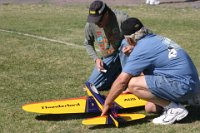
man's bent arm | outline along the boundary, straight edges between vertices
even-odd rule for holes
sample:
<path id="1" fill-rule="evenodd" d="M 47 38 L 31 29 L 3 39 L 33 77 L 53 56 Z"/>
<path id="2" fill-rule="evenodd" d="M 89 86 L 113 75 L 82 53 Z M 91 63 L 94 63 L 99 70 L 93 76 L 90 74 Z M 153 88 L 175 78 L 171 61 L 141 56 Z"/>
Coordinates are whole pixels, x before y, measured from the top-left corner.
<path id="1" fill-rule="evenodd" d="M 122 72 L 114 82 L 108 95 L 106 98 L 104 105 L 104 107 L 102 111 L 102 115 L 101 113 L 102 116 L 105 115 L 111 106 L 113 102 L 127 87 L 129 82 L 132 77 L 133 76 L 127 73 Z"/>
<path id="2" fill-rule="evenodd" d="M 98 56 L 95 49 L 94 45 L 95 39 L 94 30 L 92 26 L 92 24 L 86 23 L 85 28 L 85 36 L 84 45 L 87 51 L 88 55 L 92 58 L 93 58 L 94 62 L 98 57 Z"/>

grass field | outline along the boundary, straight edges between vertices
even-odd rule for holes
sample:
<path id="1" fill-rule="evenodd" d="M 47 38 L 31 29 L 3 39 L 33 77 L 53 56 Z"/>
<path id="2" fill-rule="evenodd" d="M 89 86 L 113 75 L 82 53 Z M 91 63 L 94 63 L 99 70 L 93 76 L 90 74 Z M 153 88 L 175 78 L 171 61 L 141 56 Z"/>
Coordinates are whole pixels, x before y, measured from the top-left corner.
<path id="1" fill-rule="evenodd" d="M 93 62 L 88 56 L 83 46 L 84 34 L 84 27 L 88 11 L 85 5 L 59 6 L 45 4 L 19 5 L 6 5 L 0 5 L 0 95 L 0 133 L 60 133 L 83 132 L 120 133 L 125 132 L 146 133 L 172 133 L 176 132 L 187 133 L 195 133 L 200 131 L 200 116 L 199 114 L 200 108 L 196 107 L 187 107 L 190 112 L 189 116 L 180 123 L 167 126 L 156 126 L 149 122 L 154 116 L 153 114 L 148 114 L 146 119 L 125 124 L 120 128 L 116 128 L 112 125 L 100 126 L 85 126 L 81 124 L 82 119 L 90 117 L 90 115 L 83 115 L 79 114 L 71 115 L 43 115 L 24 112 L 21 108 L 22 105 L 30 102 L 77 97 L 87 95 L 82 90 L 83 86 L 94 66 Z M 147 27 L 151 28 L 155 32 L 168 37 L 174 40 L 182 46 L 191 56 L 199 72 L 200 69 L 200 9 L 167 7 L 161 6 L 156 7 L 140 6 L 130 7 L 115 7 L 126 12 L 131 16 L 139 17 Z M 53 42 L 49 40 L 40 38 L 42 37 L 57 40 L 57 42 Z M 66 42 L 66 44 L 60 43 L 58 41 Z M 37 36 L 34 37 L 29 35 Z"/>

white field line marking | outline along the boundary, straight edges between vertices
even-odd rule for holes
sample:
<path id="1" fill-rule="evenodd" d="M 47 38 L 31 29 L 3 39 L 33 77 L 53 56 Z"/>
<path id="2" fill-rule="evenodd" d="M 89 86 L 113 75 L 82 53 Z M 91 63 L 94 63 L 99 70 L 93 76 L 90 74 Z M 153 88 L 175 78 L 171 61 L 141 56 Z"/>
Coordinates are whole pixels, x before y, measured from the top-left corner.
<path id="1" fill-rule="evenodd" d="M 38 39 L 48 41 L 62 44 L 70 46 L 77 48 L 79 48 L 83 49 L 84 47 L 85 46 L 81 46 L 73 43 L 68 43 L 63 41 L 52 39 L 45 37 L 34 35 L 26 33 L 19 32 L 15 31 L 9 30 L 0 29 L 1 32 L 3 32 L 15 34 L 21 35 L 29 37 Z"/>

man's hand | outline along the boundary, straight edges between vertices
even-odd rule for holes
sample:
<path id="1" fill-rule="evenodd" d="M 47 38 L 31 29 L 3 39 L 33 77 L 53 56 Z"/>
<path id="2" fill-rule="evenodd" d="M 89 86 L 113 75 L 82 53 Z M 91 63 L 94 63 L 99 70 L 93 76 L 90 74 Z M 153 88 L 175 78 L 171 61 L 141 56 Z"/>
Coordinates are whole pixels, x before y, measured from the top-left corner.
<path id="1" fill-rule="evenodd" d="M 97 60 L 96 58 L 95 64 L 96 62 L 96 66 L 98 70 L 104 70 L 103 63 L 103 61 L 102 60 L 98 58 Z"/>
<path id="2" fill-rule="evenodd" d="M 125 46 L 122 50 L 122 52 L 126 55 L 130 55 L 130 54 L 132 51 L 134 47 L 135 46 L 129 45 L 127 46 Z"/>
<path id="3" fill-rule="evenodd" d="M 111 106 L 108 104 L 104 104 L 101 116 L 102 116 L 106 115 Z"/>

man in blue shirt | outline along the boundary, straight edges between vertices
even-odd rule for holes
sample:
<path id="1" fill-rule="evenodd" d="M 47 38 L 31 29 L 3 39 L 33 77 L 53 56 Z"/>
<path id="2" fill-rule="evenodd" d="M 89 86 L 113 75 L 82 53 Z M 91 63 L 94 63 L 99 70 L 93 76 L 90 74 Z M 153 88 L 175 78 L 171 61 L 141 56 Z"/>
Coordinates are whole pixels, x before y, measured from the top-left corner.
<path id="1" fill-rule="evenodd" d="M 156 112 L 162 109 L 163 113 L 160 117 L 154 118 L 152 122 L 155 124 L 162 124 L 164 125 L 171 124 L 184 118 L 188 115 L 188 112 L 184 106 L 179 103 L 188 101 L 195 93 L 199 91 L 199 82 L 198 73 L 191 59 L 187 53 L 177 44 L 168 38 L 153 34 L 154 33 L 149 32 L 137 18 L 130 18 L 122 23 L 121 28 L 123 32 L 128 43 L 134 47 L 121 73 L 118 77 L 113 84 L 105 102 L 103 112 L 102 110 L 102 115 L 105 115 L 115 98 L 121 93 L 128 87 L 126 91 L 134 94 L 140 98 L 149 102 L 145 105 L 146 112 Z"/>

